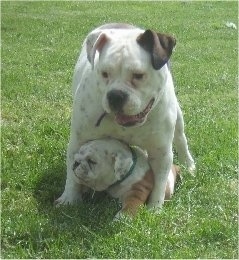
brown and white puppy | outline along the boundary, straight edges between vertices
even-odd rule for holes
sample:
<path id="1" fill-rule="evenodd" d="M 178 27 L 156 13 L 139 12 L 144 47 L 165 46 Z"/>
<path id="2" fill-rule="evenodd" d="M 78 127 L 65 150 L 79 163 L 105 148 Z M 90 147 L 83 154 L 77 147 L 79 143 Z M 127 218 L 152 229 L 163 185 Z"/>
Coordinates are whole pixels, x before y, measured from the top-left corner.
<path id="1" fill-rule="evenodd" d="M 80 56 L 76 64 L 73 79 L 73 111 L 71 125 L 70 139 L 67 152 L 67 176 L 64 193 L 56 200 L 56 204 L 73 204 L 82 199 L 81 194 L 84 190 L 83 185 L 79 186 L 79 180 L 75 175 L 72 169 L 74 162 L 74 155 L 86 141 L 109 137 L 122 140 L 128 144 L 137 146 L 147 151 L 149 158 L 149 163 L 154 174 L 154 186 L 148 202 L 149 207 L 160 209 L 164 201 L 165 189 L 173 159 L 172 144 L 174 139 L 180 162 L 186 164 L 191 171 L 196 167 L 188 149 L 187 142 L 184 132 L 184 123 L 182 113 L 176 97 L 171 73 L 168 67 L 168 63 L 176 42 L 175 38 L 169 35 L 128 25 L 116 24 L 109 24 L 97 28 L 88 34 L 84 42 Z"/>
<path id="2" fill-rule="evenodd" d="M 75 159 L 73 167 L 73 171 L 79 183 L 96 191 L 101 191 L 106 190 L 112 197 L 117 198 L 122 202 L 122 208 L 116 215 L 118 218 L 122 213 L 126 213 L 132 216 L 134 216 L 140 206 L 146 203 L 154 185 L 154 176 L 148 162 L 147 154 L 137 147 L 132 148 L 120 141 L 115 139 L 108 138 L 106 139 L 102 139 L 90 141 L 83 145 L 75 155 Z M 173 165 L 169 172 L 165 193 L 165 200 L 169 200 L 173 194 L 176 177 L 179 171 L 177 166 Z"/>

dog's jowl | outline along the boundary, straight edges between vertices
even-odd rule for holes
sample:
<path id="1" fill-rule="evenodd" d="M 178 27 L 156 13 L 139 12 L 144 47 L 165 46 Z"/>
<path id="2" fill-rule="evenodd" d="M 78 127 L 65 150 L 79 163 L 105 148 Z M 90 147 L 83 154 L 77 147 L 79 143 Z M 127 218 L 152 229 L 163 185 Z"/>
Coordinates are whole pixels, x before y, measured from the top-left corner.
<path id="1" fill-rule="evenodd" d="M 136 145 L 147 151 L 149 158 L 149 162 L 154 174 L 154 187 L 148 202 L 150 207 L 160 208 L 164 200 L 164 193 L 169 172 L 171 168 L 173 159 L 172 145 L 174 141 L 181 163 L 185 163 L 190 170 L 194 170 L 195 166 L 187 146 L 187 142 L 184 132 L 184 125 L 182 113 L 175 94 L 171 73 L 168 67 L 168 63 L 176 42 L 175 38 L 169 35 L 149 30 L 144 30 L 127 24 L 110 24 L 97 28 L 89 33 L 84 42 L 81 53 L 76 65 L 73 78 L 73 108 L 70 137 L 67 154 L 67 178 L 64 192 L 56 202 L 60 204 L 72 204 L 81 200 L 81 194 L 84 189 L 84 185 L 80 184 L 74 173 L 74 155 L 85 142 L 105 137 L 112 137 L 123 141 L 129 144 Z"/>

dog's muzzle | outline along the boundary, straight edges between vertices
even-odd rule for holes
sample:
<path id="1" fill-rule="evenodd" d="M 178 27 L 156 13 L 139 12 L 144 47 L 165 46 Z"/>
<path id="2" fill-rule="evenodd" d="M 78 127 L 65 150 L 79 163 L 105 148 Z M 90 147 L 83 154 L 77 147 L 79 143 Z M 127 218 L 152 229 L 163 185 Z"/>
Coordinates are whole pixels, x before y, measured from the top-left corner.
<path id="1" fill-rule="evenodd" d="M 119 112 L 115 114 L 115 118 L 118 124 L 123 126 L 126 127 L 135 126 L 135 125 L 143 123 L 146 119 L 146 118 L 152 107 L 155 100 L 153 97 L 149 102 L 145 109 L 139 113 L 135 115 L 128 115 Z"/>
<path id="2" fill-rule="evenodd" d="M 152 98 L 144 110 L 139 113 L 135 115 L 127 115 L 123 113 L 123 107 L 127 101 L 128 97 L 127 93 L 124 92 L 120 90 L 111 90 L 107 95 L 108 102 L 110 107 L 111 111 L 115 113 L 115 118 L 118 124 L 126 127 L 133 126 L 137 124 L 144 123 L 145 119 L 152 107 L 154 102 L 154 98 Z"/>
<path id="3" fill-rule="evenodd" d="M 154 103 L 155 99 L 153 97 L 145 108 L 145 109 L 139 113 L 135 115 L 128 115 L 123 112 L 123 107 L 127 101 L 128 97 L 127 93 L 124 92 L 120 90 L 111 90 L 107 95 L 109 106 L 111 110 L 115 115 L 115 119 L 118 124 L 123 126 L 126 127 L 135 126 L 135 125 L 144 123 L 148 114 L 150 111 Z M 103 118 L 108 114 L 105 110 L 101 116 L 100 116 L 95 125 L 97 127 L 99 126 Z"/>

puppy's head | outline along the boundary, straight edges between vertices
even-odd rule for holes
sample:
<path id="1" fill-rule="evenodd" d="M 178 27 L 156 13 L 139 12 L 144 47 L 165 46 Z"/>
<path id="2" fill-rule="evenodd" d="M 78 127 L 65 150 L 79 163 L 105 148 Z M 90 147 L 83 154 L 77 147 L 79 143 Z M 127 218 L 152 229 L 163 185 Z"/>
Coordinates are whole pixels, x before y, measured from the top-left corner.
<path id="1" fill-rule="evenodd" d="M 122 178 L 128 172 L 130 168 L 133 163 L 131 153 L 126 145 L 116 140 L 108 139 L 97 140 L 91 141 L 83 145 L 75 155 L 75 161 L 74 159 L 73 169 L 74 173 L 78 180 L 78 182 L 97 191 L 105 190 L 111 185 Z"/>
<path id="2" fill-rule="evenodd" d="M 98 85 L 103 94 L 102 104 L 105 111 L 115 115 L 115 119 L 117 123 L 126 127 L 132 126 L 136 126 L 144 124 L 148 115 L 158 102 L 166 85 L 168 69 L 167 64 L 176 43 L 175 39 L 171 36 L 159 33 L 149 30 L 143 30 L 135 28 L 131 29 L 113 29 L 93 31 L 87 38 L 87 53 L 89 61 L 95 71 Z"/>

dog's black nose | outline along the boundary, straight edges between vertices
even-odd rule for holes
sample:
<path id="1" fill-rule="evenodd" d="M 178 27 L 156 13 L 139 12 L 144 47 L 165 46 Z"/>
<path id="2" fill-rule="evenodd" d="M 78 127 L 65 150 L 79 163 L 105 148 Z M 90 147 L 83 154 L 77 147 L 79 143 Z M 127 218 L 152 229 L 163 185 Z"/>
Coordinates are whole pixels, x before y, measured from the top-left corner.
<path id="1" fill-rule="evenodd" d="M 112 111 L 117 112 L 121 111 L 128 98 L 128 94 L 120 90 L 111 90 L 111 91 L 107 93 L 107 97 L 109 104 L 110 107 Z"/>

